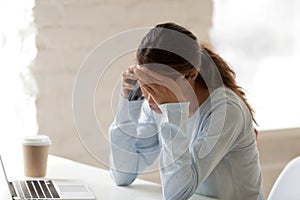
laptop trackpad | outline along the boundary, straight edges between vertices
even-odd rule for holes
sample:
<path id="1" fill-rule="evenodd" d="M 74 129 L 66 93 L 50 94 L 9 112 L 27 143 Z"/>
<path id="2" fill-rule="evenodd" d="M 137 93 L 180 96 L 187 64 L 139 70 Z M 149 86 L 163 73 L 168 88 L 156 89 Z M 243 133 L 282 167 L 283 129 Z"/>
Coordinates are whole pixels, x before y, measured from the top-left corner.
<path id="1" fill-rule="evenodd" d="M 88 192 L 87 188 L 85 187 L 87 186 L 81 185 L 58 185 L 59 189 L 62 193 L 69 192 Z"/>
<path id="2" fill-rule="evenodd" d="M 71 181 L 67 180 L 54 180 L 55 185 L 61 198 L 81 199 L 94 199 L 94 195 L 93 194 L 87 186 L 83 184 L 79 180 L 79 182 L 72 180 Z"/>

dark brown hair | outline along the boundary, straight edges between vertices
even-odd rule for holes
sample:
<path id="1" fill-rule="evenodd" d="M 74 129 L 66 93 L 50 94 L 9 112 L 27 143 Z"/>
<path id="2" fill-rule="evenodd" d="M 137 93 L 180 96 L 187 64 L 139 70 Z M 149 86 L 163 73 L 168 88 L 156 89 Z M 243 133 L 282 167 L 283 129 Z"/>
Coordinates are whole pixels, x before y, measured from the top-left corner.
<path id="1" fill-rule="evenodd" d="M 137 62 L 141 65 L 152 63 L 157 63 L 169 66 L 177 71 L 181 74 L 187 76 L 197 68 L 199 71 L 196 81 L 203 87 L 208 89 L 211 91 L 224 85 L 229 88 L 239 96 L 245 104 L 249 110 L 254 123 L 257 124 L 254 115 L 254 111 L 247 101 L 245 94 L 242 88 L 238 86 L 235 80 L 235 74 L 234 72 L 227 63 L 207 45 L 201 44 L 200 46 L 195 35 L 185 28 L 173 23 L 162 23 L 164 24 L 159 24 L 149 31 L 142 41 L 137 51 Z M 178 33 L 187 37 L 178 36 Z M 257 137 L 258 133 L 254 128 Z"/>

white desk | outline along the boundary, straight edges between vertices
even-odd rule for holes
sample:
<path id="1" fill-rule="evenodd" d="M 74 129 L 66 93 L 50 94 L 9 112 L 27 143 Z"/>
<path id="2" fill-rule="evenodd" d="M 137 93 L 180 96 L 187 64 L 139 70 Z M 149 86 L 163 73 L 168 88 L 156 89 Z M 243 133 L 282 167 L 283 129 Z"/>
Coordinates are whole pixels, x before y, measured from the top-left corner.
<path id="1" fill-rule="evenodd" d="M 97 198 L 97 200 L 121 200 L 157 200 L 162 199 L 161 185 L 138 179 L 130 186 L 123 187 L 119 187 L 114 184 L 110 176 L 108 171 L 69 160 L 54 156 L 49 155 L 48 164 L 47 178 L 62 179 L 77 179 L 81 180 L 87 184 L 93 192 Z M 21 178 L 24 178 L 23 174 L 23 170 L 22 159 L 18 159 L 17 163 L 13 163 L 11 159 L 7 159 L 3 154 L 3 158 L 9 181 Z"/>
<path id="2" fill-rule="evenodd" d="M 55 156 L 49 155 L 48 162 L 47 174 L 46 178 L 57 179 L 76 179 L 82 181 L 88 185 L 95 195 L 97 200 L 158 200 L 162 200 L 162 190 L 161 185 L 138 179 L 131 185 L 127 186 L 119 187 L 114 184 L 110 176 L 109 171 L 87 165 L 83 164 L 59 157 Z M 24 179 L 23 170 L 23 161 L 22 156 L 18 154 L 21 151 L 11 152 L 7 154 L 1 154 L 3 160 L 8 178 L 10 181 L 20 179 Z M 213 200 L 215 199 L 198 195 L 194 195 L 188 200 Z M 2 191 L 0 187 L 0 196 Z M 10 154 L 10 157 L 6 156 Z"/>

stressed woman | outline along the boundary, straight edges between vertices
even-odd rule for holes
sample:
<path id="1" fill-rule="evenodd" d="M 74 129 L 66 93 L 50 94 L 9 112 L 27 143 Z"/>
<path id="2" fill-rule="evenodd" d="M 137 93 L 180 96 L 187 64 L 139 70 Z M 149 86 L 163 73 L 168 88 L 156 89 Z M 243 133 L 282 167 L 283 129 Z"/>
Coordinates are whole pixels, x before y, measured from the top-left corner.
<path id="1" fill-rule="evenodd" d="M 144 37 L 137 51 L 137 65 L 129 67 L 122 77 L 122 87 L 117 114 L 110 128 L 111 156 L 110 162 L 112 178 L 117 185 L 129 185 L 159 157 L 159 167 L 164 199 L 187 199 L 194 195 L 201 195 L 217 199 L 240 200 L 265 199 L 262 187 L 262 180 L 256 141 L 257 132 L 253 126 L 255 122 L 252 109 L 246 100 L 244 93 L 235 81 L 233 72 L 224 60 L 207 47 L 198 43 L 196 36 L 186 29 L 173 23 L 164 23 L 156 26 Z M 134 82 L 138 82 L 139 86 L 137 90 Z"/>

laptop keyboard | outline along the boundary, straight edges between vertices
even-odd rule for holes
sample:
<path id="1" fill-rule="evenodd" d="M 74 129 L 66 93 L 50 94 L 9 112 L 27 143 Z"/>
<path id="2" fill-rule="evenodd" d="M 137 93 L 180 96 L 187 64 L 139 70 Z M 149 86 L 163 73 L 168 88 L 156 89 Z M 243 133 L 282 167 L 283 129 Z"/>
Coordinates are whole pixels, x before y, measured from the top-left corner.
<path id="1" fill-rule="evenodd" d="M 60 198 L 51 180 L 29 180 L 27 181 L 16 181 L 16 186 L 21 198 L 38 198 L 45 199 L 45 198 L 49 199 L 56 198 Z"/>

